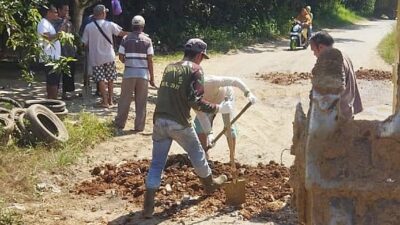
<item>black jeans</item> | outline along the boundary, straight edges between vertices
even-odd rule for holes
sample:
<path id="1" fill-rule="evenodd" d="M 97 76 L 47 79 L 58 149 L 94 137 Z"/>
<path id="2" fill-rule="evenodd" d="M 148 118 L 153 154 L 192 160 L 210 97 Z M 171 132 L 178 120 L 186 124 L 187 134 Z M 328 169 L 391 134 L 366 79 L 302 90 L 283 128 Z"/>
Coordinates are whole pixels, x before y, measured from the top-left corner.
<path id="1" fill-rule="evenodd" d="M 70 68 L 70 75 L 64 74 L 63 73 L 62 80 L 62 89 L 63 93 L 68 92 L 76 91 L 75 90 L 75 85 L 74 81 L 75 73 L 76 63 L 74 62 L 69 62 L 68 64 Z"/>

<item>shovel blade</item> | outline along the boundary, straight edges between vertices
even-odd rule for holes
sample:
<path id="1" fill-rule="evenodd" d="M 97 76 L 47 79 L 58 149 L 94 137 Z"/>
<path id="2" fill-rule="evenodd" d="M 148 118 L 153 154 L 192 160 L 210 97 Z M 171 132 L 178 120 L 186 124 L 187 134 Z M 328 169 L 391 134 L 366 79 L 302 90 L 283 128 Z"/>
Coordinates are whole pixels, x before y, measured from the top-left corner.
<path id="1" fill-rule="evenodd" d="M 226 182 L 224 186 L 224 188 L 226 195 L 226 204 L 234 206 L 238 206 L 246 202 L 245 193 L 245 184 L 246 184 L 244 179 L 239 179 L 235 181 Z"/>

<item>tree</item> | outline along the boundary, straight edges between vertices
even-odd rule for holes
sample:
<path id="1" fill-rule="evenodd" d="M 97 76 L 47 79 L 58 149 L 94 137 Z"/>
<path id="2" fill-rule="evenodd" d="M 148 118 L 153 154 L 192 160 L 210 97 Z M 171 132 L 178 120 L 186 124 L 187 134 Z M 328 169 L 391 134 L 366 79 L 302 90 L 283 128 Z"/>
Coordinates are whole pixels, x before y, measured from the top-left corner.
<path id="1" fill-rule="evenodd" d="M 54 71 L 61 72 L 65 72 L 69 71 L 67 65 L 68 62 L 75 59 L 62 57 L 60 60 L 54 61 L 50 59 L 41 57 L 44 55 L 42 47 L 40 45 L 39 36 L 37 33 L 37 26 L 41 18 L 41 16 L 38 9 L 48 2 L 45 0 L 0 0 L 0 26 L 0 33 L 6 31 L 8 36 L 7 42 L 7 46 L 20 53 L 19 63 L 22 70 L 22 75 L 25 80 L 30 83 L 33 82 L 34 74 L 30 67 L 37 62 L 40 57 L 44 59 L 44 63 L 52 66 Z M 59 41 L 72 43 L 73 37 L 65 33 L 61 33 Z"/>
<path id="2" fill-rule="evenodd" d="M 84 13 L 85 9 L 91 6 L 100 1 L 101 0 L 74 0 L 72 22 L 76 30 L 78 30 L 80 27 L 81 26 Z"/>

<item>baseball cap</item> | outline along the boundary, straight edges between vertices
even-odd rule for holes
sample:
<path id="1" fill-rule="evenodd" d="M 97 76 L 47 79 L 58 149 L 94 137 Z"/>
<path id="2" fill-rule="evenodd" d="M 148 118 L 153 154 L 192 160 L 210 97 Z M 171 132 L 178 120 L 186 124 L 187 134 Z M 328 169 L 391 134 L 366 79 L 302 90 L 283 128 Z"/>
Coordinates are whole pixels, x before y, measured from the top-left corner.
<path id="1" fill-rule="evenodd" d="M 192 38 L 187 41 L 185 45 L 185 50 L 190 50 L 195 52 L 202 53 L 205 58 L 208 59 L 209 59 L 209 55 L 208 57 L 206 50 L 207 50 L 207 44 L 202 40 L 198 38 Z"/>
<path id="2" fill-rule="evenodd" d="M 109 12 L 109 9 L 104 6 L 105 5 L 100 4 L 96 5 L 93 9 L 93 15 L 97 16 L 98 15 L 99 15 L 105 11 L 105 12 Z"/>
<path id="3" fill-rule="evenodd" d="M 137 15 L 133 17 L 132 21 L 132 25 L 139 26 L 144 26 L 145 24 L 145 20 L 142 16 L 138 15 Z"/>

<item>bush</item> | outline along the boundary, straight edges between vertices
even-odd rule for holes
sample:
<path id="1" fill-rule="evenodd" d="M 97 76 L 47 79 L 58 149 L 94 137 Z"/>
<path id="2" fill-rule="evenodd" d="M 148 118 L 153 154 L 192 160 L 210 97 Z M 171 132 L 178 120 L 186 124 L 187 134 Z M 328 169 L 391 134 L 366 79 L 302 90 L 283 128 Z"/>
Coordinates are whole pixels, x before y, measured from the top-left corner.
<path id="1" fill-rule="evenodd" d="M 23 225 L 22 218 L 21 220 L 21 215 L 16 213 L 16 212 L 6 209 L 0 207 L 0 225 Z"/>
<path id="2" fill-rule="evenodd" d="M 381 41 L 378 46 L 378 50 L 379 54 L 384 60 L 386 62 L 390 64 L 394 63 L 395 59 L 396 39 L 396 33 L 394 29 L 393 31 L 385 36 Z"/>

